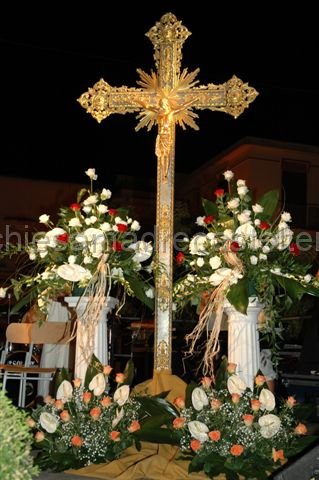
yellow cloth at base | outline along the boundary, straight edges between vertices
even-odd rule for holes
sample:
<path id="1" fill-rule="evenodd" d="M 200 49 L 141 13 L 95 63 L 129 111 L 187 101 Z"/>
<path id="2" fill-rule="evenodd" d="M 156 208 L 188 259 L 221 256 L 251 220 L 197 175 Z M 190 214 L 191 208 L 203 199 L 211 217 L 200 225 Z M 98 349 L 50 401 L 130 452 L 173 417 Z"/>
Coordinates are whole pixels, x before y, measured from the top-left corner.
<path id="1" fill-rule="evenodd" d="M 146 442 L 142 442 L 142 447 L 141 451 L 137 451 L 135 447 L 131 447 L 125 451 L 119 459 L 106 464 L 93 464 L 78 470 L 68 470 L 66 473 L 76 474 L 80 476 L 93 477 L 105 480 L 139 480 L 143 479 L 152 480 L 206 480 L 209 478 L 202 472 L 188 474 L 189 461 L 183 460 L 178 458 L 181 454 L 179 448 L 175 446 L 164 444 L 155 444 Z M 178 396 L 185 397 L 186 384 L 179 377 L 172 375 L 170 371 L 155 371 L 151 380 L 148 380 L 138 385 L 134 389 L 134 393 L 139 394 L 143 394 L 156 395 L 164 391 L 170 391 L 166 398 L 171 402 Z M 215 478 L 221 479 L 225 479 L 223 474 Z"/>
<path id="2" fill-rule="evenodd" d="M 92 477 L 105 480 L 139 480 L 143 479 L 152 480 L 207 480 L 208 478 L 203 472 L 188 474 L 188 468 L 189 462 L 185 460 L 180 460 L 176 458 L 180 455 L 180 451 L 177 447 L 169 445 L 161 445 L 144 442 L 142 442 L 142 449 L 139 453 L 135 447 L 131 447 L 125 451 L 120 459 L 111 462 L 107 464 L 91 465 L 78 470 L 70 470 L 66 472 L 76 474 L 82 476 Z M 219 479 L 224 479 L 224 476 L 220 476 Z"/>

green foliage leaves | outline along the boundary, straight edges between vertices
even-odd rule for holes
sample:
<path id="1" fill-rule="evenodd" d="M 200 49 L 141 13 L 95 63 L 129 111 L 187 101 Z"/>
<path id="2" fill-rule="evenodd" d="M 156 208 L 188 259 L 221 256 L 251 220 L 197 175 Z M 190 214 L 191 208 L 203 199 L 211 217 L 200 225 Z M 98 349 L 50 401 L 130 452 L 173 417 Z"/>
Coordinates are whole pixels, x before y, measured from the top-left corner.
<path id="1" fill-rule="evenodd" d="M 33 460 L 31 454 L 32 437 L 26 422 L 26 417 L 25 413 L 13 406 L 11 401 L 5 396 L 1 385 L 0 394 L 0 422 L 1 426 L 0 431 L 0 476 L 1 480 L 11 480 L 15 479 L 32 480 L 37 472 L 37 468 L 33 467 Z"/>

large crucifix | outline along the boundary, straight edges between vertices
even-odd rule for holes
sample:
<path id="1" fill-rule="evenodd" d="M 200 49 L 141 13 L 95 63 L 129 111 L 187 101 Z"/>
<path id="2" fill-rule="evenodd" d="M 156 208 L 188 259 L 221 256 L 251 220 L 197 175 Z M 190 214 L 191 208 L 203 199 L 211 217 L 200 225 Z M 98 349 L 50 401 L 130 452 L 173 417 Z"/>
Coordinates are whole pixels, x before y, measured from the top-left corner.
<path id="1" fill-rule="evenodd" d="M 234 76 L 228 81 L 219 85 L 212 84 L 198 86 L 196 78 L 199 68 L 189 74 L 186 68 L 181 72 L 182 49 L 183 43 L 191 34 L 172 13 L 166 13 L 146 35 L 154 45 L 154 56 L 157 73 L 153 72 L 150 75 L 139 69 L 137 71 L 140 77 L 138 84 L 141 88 L 113 87 L 102 79 L 79 98 L 80 104 L 99 122 L 113 113 L 121 114 L 138 112 L 139 121 L 136 131 L 146 126 L 148 131 L 156 124 L 158 128 L 155 150 L 157 158 L 157 196 L 156 219 L 156 256 L 160 268 L 156 279 L 155 316 L 154 364 L 154 371 L 171 371 L 172 335 L 172 301 L 174 190 L 175 130 L 176 123 L 184 129 L 187 125 L 198 131 L 195 120 L 198 116 L 193 110 L 208 109 L 227 113 L 237 118 L 257 96 L 256 90 Z"/>

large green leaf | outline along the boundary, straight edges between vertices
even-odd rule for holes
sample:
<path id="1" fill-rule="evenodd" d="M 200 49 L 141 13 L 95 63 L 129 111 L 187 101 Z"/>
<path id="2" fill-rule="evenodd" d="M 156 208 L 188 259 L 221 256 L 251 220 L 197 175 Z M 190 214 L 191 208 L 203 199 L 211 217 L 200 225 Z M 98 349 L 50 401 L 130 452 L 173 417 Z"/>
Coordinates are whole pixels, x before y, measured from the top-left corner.
<path id="1" fill-rule="evenodd" d="M 277 282 L 287 293 L 293 300 L 300 300 L 303 295 L 305 292 L 305 288 L 298 282 L 292 278 L 288 278 L 280 275 L 273 275 L 273 278 L 275 278 Z"/>
<path id="2" fill-rule="evenodd" d="M 129 385 L 133 385 L 132 384 L 134 378 L 135 372 L 135 370 L 134 364 L 131 358 L 126 364 L 124 371 L 125 380 L 123 384 Z"/>
<path id="3" fill-rule="evenodd" d="M 89 384 L 96 374 L 103 372 L 103 366 L 99 359 L 93 354 L 92 353 L 92 357 L 90 363 L 87 368 L 84 384 L 87 388 Z"/>
<path id="4" fill-rule="evenodd" d="M 308 447 L 309 446 L 316 441 L 318 441 L 318 437 L 317 436 L 313 436 L 307 435 L 307 436 L 296 438 L 290 445 L 285 448 L 285 456 L 288 458 L 292 457 L 298 454 Z"/>
<path id="5" fill-rule="evenodd" d="M 134 436 L 138 438 L 139 441 L 146 441 L 156 443 L 168 444 L 175 445 L 179 445 L 180 438 L 180 434 L 177 430 L 173 430 L 165 427 L 165 425 L 172 422 L 172 418 L 168 418 L 167 414 L 163 414 L 153 417 L 149 417 L 141 423 L 141 429 L 135 432 Z"/>
<path id="6" fill-rule="evenodd" d="M 170 420 L 179 416 L 178 410 L 170 403 L 162 398 L 158 397 L 139 396 L 135 397 L 140 403 L 147 414 L 155 417 L 159 415 L 166 415 L 169 421 Z"/>
<path id="7" fill-rule="evenodd" d="M 246 314 L 248 305 L 249 297 L 249 283 L 246 278 L 242 278 L 235 284 L 231 286 L 229 291 L 227 295 L 227 298 L 232 305 L 233 305 L 235 309 L 244 314 Z"/>
<path id="8" fill-rule="evenodd" d="M 204 211 L 207 214 L 205 215 L 210 215 L 217 216 L 218 214 L 218 209 L 215 203 L 214 203 L 207 199 L 203 198 L 202 199 L 202 204 Z"/>
<path id="9" fill-rule="evenodd" d="M 191 407 L 192 405 L 192 393 L 194 389 L 198 387 L 198 384 L 193 381 L 192 381 L 187 385 L 185 395 L 185 404 L 187 408 Z"/>
<path id="10" fill-rule="evenodd" d="M 270 221 L 278 205 L 279 199 L 279 190 L 278 189 L 269 191 L 262 196 L 257 202 L 259 204 L 264 208 L 263 212 L 259 216 L 262 220 L 266 220 Z"/>
<path id="11" fill-rule="evenodd" d="M 58 369 L 56 374 L 54 378 L 54 390 L 55 394 L 62 381 L 66 380 L 70 382 L 72 380 L 70 375 L 68 371 L 64 368 L 60 369 Z"/>
<path id="12" fill-rule="evenodd" d="M 223 356 L 222 360 L 216 373 L 215 380 L 215 389 L 220 390 L 227 387 L 227 372 L 228 360 L 226 356 Z"/>
<path id="13" fill-rule="evenodd" d="M 135 297 L 143 303 L 149 308 L 153 311 L 154 311 L 154 299 L 152 299 L 146 296 L 145 291 L 145 283 L 144 283 L 133 276 L 125 274 L 125 278 L 129 283 L 134 293 Z"/>

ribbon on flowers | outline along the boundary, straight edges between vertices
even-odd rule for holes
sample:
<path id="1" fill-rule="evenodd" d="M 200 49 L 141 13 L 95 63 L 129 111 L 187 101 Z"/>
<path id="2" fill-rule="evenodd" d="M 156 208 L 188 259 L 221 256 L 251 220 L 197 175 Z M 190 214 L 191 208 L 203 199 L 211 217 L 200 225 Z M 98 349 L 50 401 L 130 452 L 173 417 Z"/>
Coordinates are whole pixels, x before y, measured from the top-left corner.
<path id="1" fill-rule="evenodd" d="M 77 322 L 81 322 L 82 325 L 85 326 L 86 335 L 80 338 L 80 344 L 81 354 L 86 362 L 89 362 L 92 356 L 94 350 L 95 334 L 95 330 L 99 322 L 101 313 L 111 289 L 111 273 L 109 264 L 107 263 L 108 255 L 103 253 L 96 270 L 78 303 L 79 306 L 82 297 L 88 297 L 88 301 L 84 311 L 78 315 Z"/>
<path id="2" fill-rule="evenodd" d="M 219 284 L 216 288 L 208 292 L 199 316 L 199 321 L 191 333 L 187 334 L 185 338 L 189 347 L 188 354 L 193 355 L 195 351 L 196 345 L 206 330 L 207 340 L 203 357 L 201 364 L 203 368 L 203 374 L 213 376 L 214 372 L 214 359 L 220 350 L 219 337 L 220 332 L 225 300 L 230 287 L 234 278 L 241 278 L 244 270 L 243 264 L 236 254 L 230 250 L 230 242 L 226 242 L 222 250 L 224 260 L 232 269 L 232 273 L 227 275 Z M 214 312 L 215 314 L 212 328 L 209 334 L 209 323 Z"/>

